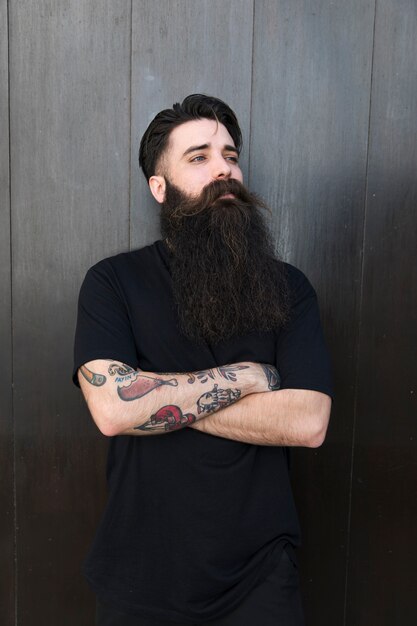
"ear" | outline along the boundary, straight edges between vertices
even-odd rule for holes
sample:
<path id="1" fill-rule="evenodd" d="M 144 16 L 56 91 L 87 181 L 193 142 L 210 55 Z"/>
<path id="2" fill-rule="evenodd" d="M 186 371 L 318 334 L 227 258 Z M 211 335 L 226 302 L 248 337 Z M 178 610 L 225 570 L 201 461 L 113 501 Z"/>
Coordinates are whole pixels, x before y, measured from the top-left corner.
<path id="1" fill-rule="evenodd" d="M 152 175 L 149 180 L 148 183 L 152 194 L 158 203 L 163 203 L 165 198 L 166 182 L 164 177 L 159 175 Z"/>

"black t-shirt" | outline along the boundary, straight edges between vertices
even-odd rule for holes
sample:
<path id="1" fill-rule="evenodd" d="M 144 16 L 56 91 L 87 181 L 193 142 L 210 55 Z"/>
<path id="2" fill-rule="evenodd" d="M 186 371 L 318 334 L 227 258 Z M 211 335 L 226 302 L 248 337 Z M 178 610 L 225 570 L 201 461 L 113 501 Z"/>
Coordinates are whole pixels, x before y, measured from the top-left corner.
<path id="1" fill-rule="evenodd" d="M 299 545 L 299 528 L 289 480 L 287 451 L 285 447 L 256 446 L 205 434 L 190 428 L 153 437 L 119 436 L 111 438 L 108 459 L 109 499 L 83 571 L 101 599 L 126 612 L 168 620 L 198 623 L 217 618 L 233 610 L 251 590 L 276 567 L 284 543 Z M 88 271 L 81 289 L 75 343 L 74 380 L 77 384 L 76 371 L 82 364 L 95 359 L 112 359 L 149 372 L 190 372 L 243 361 L 275 364 L 281 377 L 281 388 L 310 389 L 333 395 L 329 361 L 322 334 L 315 292 L 304 275 L 291 265 L 286 265 L 292 300 L 291 320 L 277 333 L 254 333 L 213 345 L 196 345 L 179 333 L 172 293 L 168 250 L 162 241 L 150 246 L 103 260 Z"/>

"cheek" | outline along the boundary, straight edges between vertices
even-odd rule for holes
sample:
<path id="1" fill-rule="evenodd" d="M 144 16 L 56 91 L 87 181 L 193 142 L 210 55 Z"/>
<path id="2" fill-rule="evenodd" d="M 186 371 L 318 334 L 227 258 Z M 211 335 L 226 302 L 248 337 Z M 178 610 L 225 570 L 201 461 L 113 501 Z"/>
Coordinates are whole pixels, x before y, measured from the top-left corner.
<path id="1" fill-rule="evenodd" d="M 200 193 L 204 186 L 210 183 L 212 180 L 208 172 L 201 171 L 188 178 L 187 183 L 186 181 L 186 186 L 190 194 L 191 193 L 197 195 Z"/>
<path id="2" fill-rule="evenodd" d="M 243 175 L 241 170 L 239 169 L 241 168 L 236 168 L 232 173 L 232 177 L 242 183 L 243 183 Z"/>

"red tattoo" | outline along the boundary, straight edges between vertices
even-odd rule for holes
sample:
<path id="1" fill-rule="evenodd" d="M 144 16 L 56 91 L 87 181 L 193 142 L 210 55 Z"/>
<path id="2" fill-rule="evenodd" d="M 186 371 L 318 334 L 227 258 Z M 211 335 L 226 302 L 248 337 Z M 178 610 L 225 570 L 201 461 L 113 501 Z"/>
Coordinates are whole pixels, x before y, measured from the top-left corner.
<path id="1" fill-rule="evenodd" d="M 174 405 L 167 405 L 158 410 L 155 414 L 151 416 L 150 420 L 143 425 L 135 427 L 135 429 L 146 430 L 158 430 L 162 429 L 166 431 L 171 431 L 180 429 L 196 421 L 196 417 L 190 413 L 183 414 L 180 408 Z"/>
<path id="2" fill-rule="evenodd" d="M 139 375 L 137 379 L 125 387 L 118 387 L 118 394 L 121 399 L 125 401 L 131 401 L 142 397 L 157 388 L 163 385 L 178 386 L 178 381 L 174 378 L 168 380 L 164 380 L 160 378 L 154 378 L 142 375 Z"/>

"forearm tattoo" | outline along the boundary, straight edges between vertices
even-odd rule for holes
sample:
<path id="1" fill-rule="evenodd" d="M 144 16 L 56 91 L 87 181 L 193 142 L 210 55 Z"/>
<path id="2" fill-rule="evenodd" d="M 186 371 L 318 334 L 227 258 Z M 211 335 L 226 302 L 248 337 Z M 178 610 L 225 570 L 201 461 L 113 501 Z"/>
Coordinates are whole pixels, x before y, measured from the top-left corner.
<path id="1" fill-rule="evenodd" d="M 154 390 L 164 385 L 178 386 L 178 381 L 174 378 L 167 380 L 156 378 L 146 376 L 142 374 L 138 374 L 136 380 L 132 381 L 128 386 L 118 387 L 118 394 L 121 399 L 125 401 L 130 401 L 138 399 L 144 396 Z"/>
<path id="2" fill-rule="evenodd" d="M 98 387 L 104 385 L 107 379 L 105 375 L 95 373 L 90 370 L 84 365 L 80 366 L 80 371 L 84 378 L 92 385 Z"/>
<path id="3" fill-rule="evenodd" d="M 134 428 L 135 430 L 152 431 L 171 431 L 181 429 L 191 424 L 200 418 L 192 413 L 183 413 L 181 407 L 174 405 L 167 405 L 162 407 L 145 423 Z M 242 392 L 238 389 L 218 389 L 217 383 L 211 391 L 203 394 L 197 399 L 197 412 L 200 417 L 202 413 L 207 415 L 227 406 L 238 400 Z"/>
<path id="4" fill-rule="evenodd" d="M 121 399 L 125 401 L 131 401 L 142 397 L 157 388 L 163 385 L 178 386 L 178 381 L 174 378 L 166 380 L 156 377 L 147 376 L 142 374 L 128 365 L 112 362 L 108 369 L 108 373 L 112 376 L 117 383 L 125 383 L 117 388 L 118 394 Z M 108 379 L 105 375 L 99 374 L 93 372 L 83 365 L 80 370 L 85 379 L 92 385 L 98 387 L 104 385 Z"/>
<path id="5" fill-rule="evenodd" d="M 269 390 L 274 391 L 280 389 L 280 378 L 278 372 L 276 368 L 270 365 L 266 364 L 261 364 L 268 382 Z"/>
<path id="6" fill-rule="evenodd" d="M 136 380 L 138 373 L 135 369 L 125 364 L 116 363 L 112 362 L 108 369 L 110 376 L 115 377 L 115 382 L 125 382 L 129 380 Z"/>
<path id="7" fill-rule="evenodd" d="M 194 413 L 189 412 L 184 413 L 180 406 L 172 404 L 162 406 L 144 423 L 135 427 L 134 430 L 151 431 L 172 431 L 181 429 L 204 417 L 237 401 L 241 396 L 241 390 L 237 388 L 221 389 L 216 382 L 211 390 L 203 394 L 197 399 Z M 128 365 L 111 361 L 108 369 L 108 373 L 118 385 L 117 390 L 119 398 L 124 401 L 131 401 L 141 398 L 154 390 L 166 385 L 175 387 L 179 386 L 177 378 L 164 379 L 158 376 L 148 376 L 133 368 Z M 197 380 L 203 384 L 215 379 L 216 375 L 228 381 L 237 382 L 237 372 L 250 367 L 247 365 L 227 365 L 186 374 L 188 383 L 193 384 Z M 92 372 L 84 365 L 79 368 L 83 376 L 91 385 L 99 387 L 105 384 L 108 378 L 104 375 Z M 279 378 L 278 373 L 274 367 L 266 364 L 261 364 L 271 390 L 279 389 Z"/>
<path id="8" fill-rule="evenodd" d="M 206 383 L 210 379 L 215 380 L 215 370 L 219 376 L 229 381 L 236 382 L 236 372 L 240 371 L 249 367 L 245 365 L 226 365 L 224 366 L 220 366 L 214 369 L 210 369 L 202 370 L 198 372 L 188 374 L 188 383 L 192 384 L 198 379 L 202 383 Z"/>
<path id="9" fill-rule="evenodd" d="M 183 428 L 196 421 L 196 416 L 191 413 L 187 413 L 183 414 L 181 408 L 175 405 L 167 405 L 162 407 L 154 414 L 151 417 L 148 421 L 141 425 L 134 427 L 135 430 L 152 431 L 173 431 Z"/>
<path id="10" fill-rule="evenodd" d="M 218 385 L 216 383 L 212 390 L 204 394 L 198 399 L 197 404 L 198 414 L 205 413 L 209 413 L 225 407 L 231 404 L 239 399 L 241 395 L 241 391 L 238 389 L 218 389 Z"/>
<path id="11" fill-rule="evenodd" d="M 152 377 L 142 374 L 136 370 L 129 366 L 124 364 L 112 363 L 109 367 L 108 371 L 111 376 L 115 376 L 115 382 L 125 383 L 130 381 L 128 385 L 118 386 L 117 391 L 120 398 L 125 401 L 132 401 L 140 398 L 163 385 L 177 386 L 178 382 L 176 378 L 172 378 L 169 380 L 165 380 L 158 377 Z"/>

